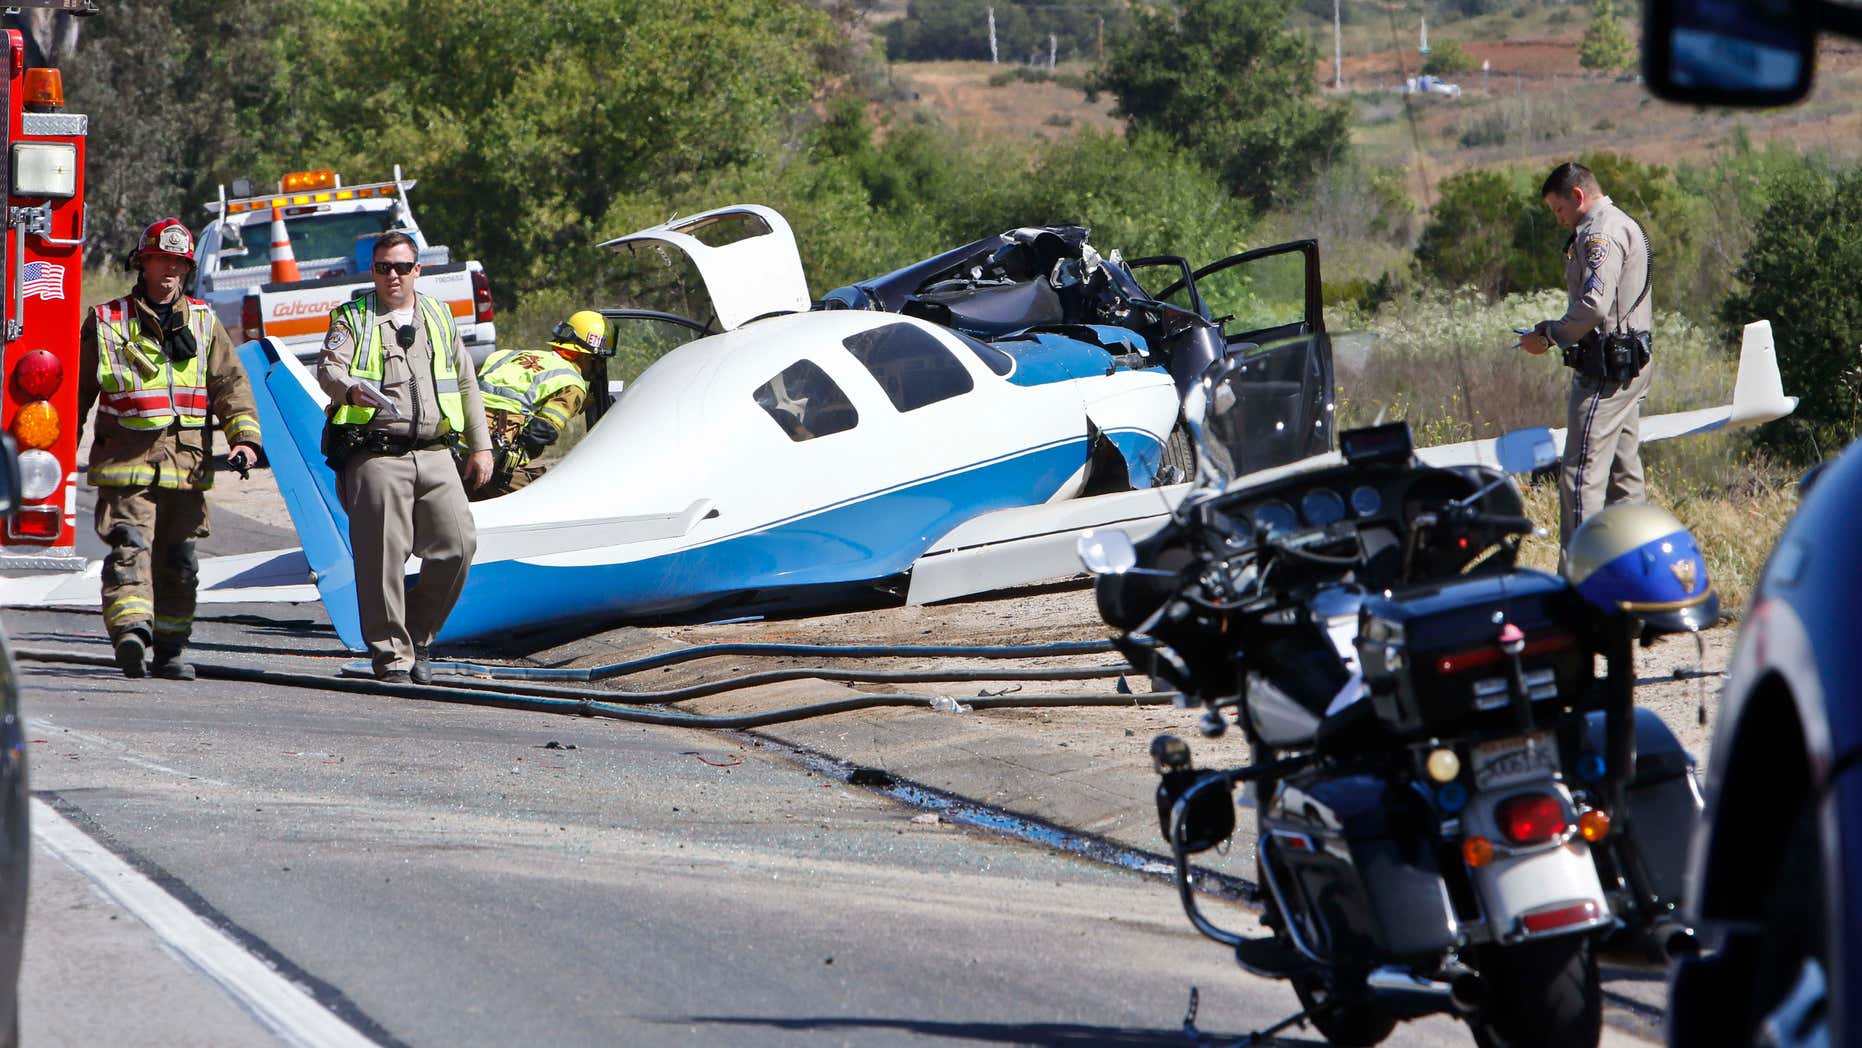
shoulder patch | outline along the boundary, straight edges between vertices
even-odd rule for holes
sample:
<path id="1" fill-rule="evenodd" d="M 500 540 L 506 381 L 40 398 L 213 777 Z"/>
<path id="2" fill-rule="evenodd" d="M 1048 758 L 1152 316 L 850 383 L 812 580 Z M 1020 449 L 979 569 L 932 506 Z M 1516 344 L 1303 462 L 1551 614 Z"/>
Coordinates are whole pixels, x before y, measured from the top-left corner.
<path id="1" fill-rule="evenodd" d="M 1594 269 L 1599 266 L 1607 259 L 1610 248 L 1610 243 L 1605 235 L 1600 233 L 1587 236 L 1585 243 L 1585 252 L 1587 264 Z"/>
<path id="2" fill-rule="evenodd" d="M 349 333 L 346 327 L 332 324 L 327 333 L 323 345 L 326 350 L 335 350 L 348 341 Z"/>

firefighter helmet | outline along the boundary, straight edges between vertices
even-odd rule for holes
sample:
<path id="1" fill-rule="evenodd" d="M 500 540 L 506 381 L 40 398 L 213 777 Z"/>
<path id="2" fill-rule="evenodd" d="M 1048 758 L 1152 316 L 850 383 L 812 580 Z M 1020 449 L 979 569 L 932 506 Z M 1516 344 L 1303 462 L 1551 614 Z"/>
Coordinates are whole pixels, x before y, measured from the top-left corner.
<path id="1" fill-rule="evenodd" d="M 583 310 L 575 313 L 555 328 L 550 346 L 563 352 L 591 354 L 597 356 L 611 356 L 615 352 L 608 339 L 608 325 L 606 320 L 599 312 L 592 310 Z"/>
<path id="2" fill-rule="evenodd" d="M 138 245 L 131 257 L 131 268 L 140 268 L 139 262 L 142 257 L 153 254 L 170 256 L 187 261 L 191 268 L 194 264 L 195 241 L 189 229 L 178 218 L 168 217 L 159 220 L 148 226 L 143 232 Z"/>
<path id="3" fill-rule="evenodd" d="M 1697 631 L 1712 625 L 1719 618 L 1719 598 L 1708 576 L 1704 559 L 1693 535 L 1667 511 L 1647 504 L 1619 504 L 1610 506 L 1584 522 L 1573 535 L 1567 549 L 1564 573 L 1582 598 L 1608 613 L 1631 613 L 1659 631 Z"/>

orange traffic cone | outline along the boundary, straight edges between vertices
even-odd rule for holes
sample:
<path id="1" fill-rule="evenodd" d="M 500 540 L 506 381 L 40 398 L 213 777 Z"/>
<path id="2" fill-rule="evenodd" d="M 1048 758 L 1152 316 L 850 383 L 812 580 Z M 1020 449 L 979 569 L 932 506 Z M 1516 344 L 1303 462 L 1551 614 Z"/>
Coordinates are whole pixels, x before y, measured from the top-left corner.
<path id="1" fill-rule="evenodd" d="M 301 279 L 279 204 L 274 204 L 271 209 L 271 226 L 270 279 L 272 283 L 294 282 Z"/>

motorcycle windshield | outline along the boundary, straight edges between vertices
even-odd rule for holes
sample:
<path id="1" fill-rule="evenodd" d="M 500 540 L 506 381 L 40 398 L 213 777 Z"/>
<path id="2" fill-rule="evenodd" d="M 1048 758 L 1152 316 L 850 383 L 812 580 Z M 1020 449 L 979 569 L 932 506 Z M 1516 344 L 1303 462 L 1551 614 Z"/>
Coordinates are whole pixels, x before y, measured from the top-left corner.
<path id="1" fill-rule="evenodd" d="M 1186 417 L 1200 419 L 1199 449 L 1203 454 L 1206 479 L 1223 484 L 1245 474 L 1290 463 L 1335 449 L 1337 431 L 1403 419 L 1409 406 L 1388 366 L 1381 365 L 1371 350 L 1376 337 L 1364 332 L 1332 336 L 1321 333 L 1238 349 L 1206 370 L 1199 391 L 1186 399 Z"/>

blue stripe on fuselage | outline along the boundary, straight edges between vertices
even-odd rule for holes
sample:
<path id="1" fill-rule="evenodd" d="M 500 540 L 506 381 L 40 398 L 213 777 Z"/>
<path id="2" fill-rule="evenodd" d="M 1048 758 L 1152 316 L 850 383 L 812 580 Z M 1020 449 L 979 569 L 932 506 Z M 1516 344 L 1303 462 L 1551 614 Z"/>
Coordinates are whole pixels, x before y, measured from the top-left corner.
<path id="1" fill-rule="evenodd" d="M 606 621 L 693 608 L 730 594 L 775 587 L 799 587 L 880 579 L 903 572 L 938 538 L 959 524 L 996 509 L 1043 503 L 1085 463 L 1085 440 L 1080 437 L 856 499 L 710 544 L 639 561 L 566 567 L 529 564 L 514 559 L 473 565 L 466 587 L 438 639 L 445 641 L 504 634 L 516 629 L 574 620 Z"/>

